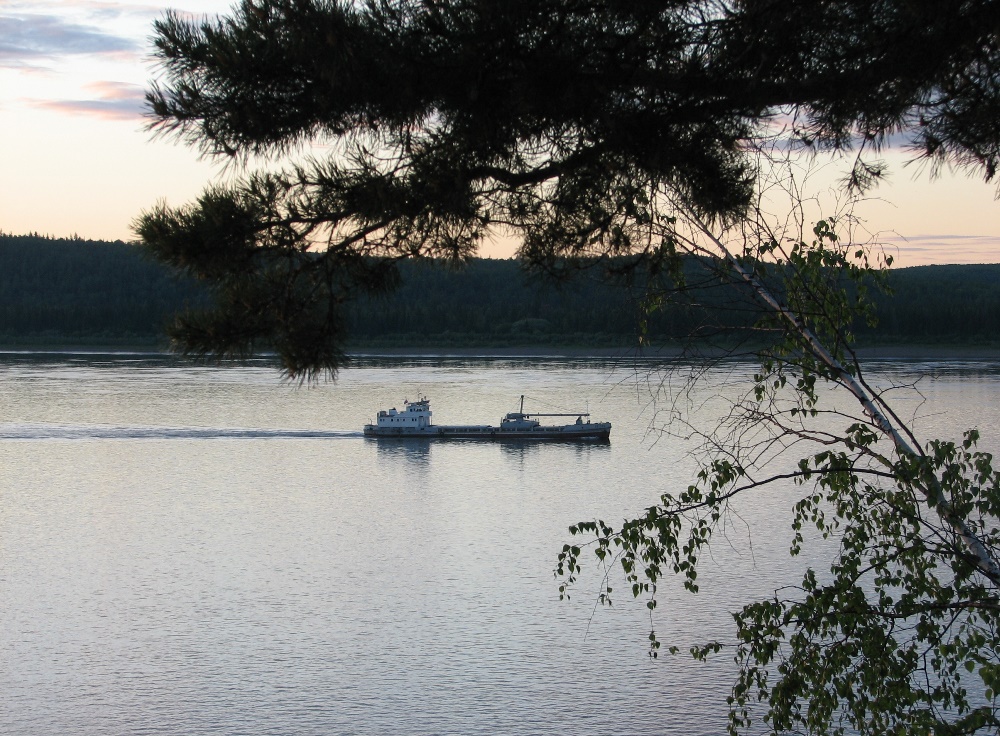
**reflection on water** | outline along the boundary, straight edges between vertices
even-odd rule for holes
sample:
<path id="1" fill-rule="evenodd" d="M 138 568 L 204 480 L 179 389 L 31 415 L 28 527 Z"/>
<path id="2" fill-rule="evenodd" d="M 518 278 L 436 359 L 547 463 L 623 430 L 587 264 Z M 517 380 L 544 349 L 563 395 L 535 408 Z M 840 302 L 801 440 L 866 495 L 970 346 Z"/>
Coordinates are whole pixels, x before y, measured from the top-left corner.
<path id="1" fill-rule="evenodd" d="M 377 449 L 377 456 L 379 460 L 391 461 L 402 460 L 415 466 L 422 467 L 427 467 L 430 461 L 432 441 L 428 439 L 366 438 L 366 443 L 374 444 Z"/>
<path id="2" fill-rule="evenodd" d="M 541 453 L 558 453 L 561 460 L 566 460 L 566 452 L 577 459 L 589 456 L 591 453 L 610 452 L 611 440 L 607 439 L 598 440 L 578 441 L 566 441 L 552 440 L 541 442 L 519 441 L 515 440 L 507 441 L 501 441 L 496 443 L 502 454 L 508 458 L 523 460 L 529 457 L 536 457 Z"/>
<path id="3" fill-rule="evenodd" d="M 387 437 L 383 438 L 366 438 L 366 442 L 376 446 L 378 459 L 383 460 L 404 460 L 415 465 L 428 466 L 434 447 L 472 445 L 489 447 L 491 452 L 495 452 L 508 459 L 523 460 L 532 457 L 556 453 L 561 463 L 567 459 L 567 453 L 578 460 L 596 452 L 610 452 L 611 441 L 605 440 L 580 442 L 551 440 L 539 441 L 513 440 L 481 440 L 469 439 L 435 440 L 424 438 L 404 438 Z M 337 436 L 349 436 L 345 433 Z"/>

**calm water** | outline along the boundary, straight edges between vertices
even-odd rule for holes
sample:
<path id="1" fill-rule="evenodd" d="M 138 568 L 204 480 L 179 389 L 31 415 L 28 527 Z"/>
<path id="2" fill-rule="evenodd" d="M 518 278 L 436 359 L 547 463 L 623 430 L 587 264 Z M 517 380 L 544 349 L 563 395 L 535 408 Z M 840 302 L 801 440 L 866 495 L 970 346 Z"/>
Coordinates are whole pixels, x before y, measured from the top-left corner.
<path id="1" fill-rule="evenodd" d="M 0 734 L 715 734 L 723 730 L 732 666 L 725 654 L 705 665 L 682 656 L 650 661 L 645 652 L 650 621 L 643 605 L 623 598 L 611 609 L 594 608 L 601 576 L 592 564 L 569 602 L 560 602 L 552 570 L 570 522 L 598 517 L 617 522 L 691 480 L 687 443 L 649 432 L 668 403 L 654 392 L 682 381 L 632 361 L 482 360 L 359 361 L 335 383 L 303 388 L 283 384 L 269 363 L 207 369 L 156 356 L 0 355 Z M 801 561 L 787 558 L 787 510 L 795 488 L 771 488 L 748 500 L 702 570 L 703 591 L 694 597 L 666 584 L 654 622 L 662 640 L 684 646 L 728 635 L 731 609 L 798 578 Z M 497 422 L 526 393 L 530 410 L 584 409 L 615 424 L 610 445 L 407 444 L 365 440 L 358 431 L 377 409 L 397 406 L 420 391 L 430 396 L 437 423 Z M 964 426 L 980 426 L 988 449 L 999 448 L 1000 374 L 995 363 L 879 365 L 884 385 L 922 377 L 919 396 L 900 397 L 929 435 L 954 436 Z M 733 365 L 718 369 L 685 402 L 696 420 L 708 418 L 753 368 Z"/>

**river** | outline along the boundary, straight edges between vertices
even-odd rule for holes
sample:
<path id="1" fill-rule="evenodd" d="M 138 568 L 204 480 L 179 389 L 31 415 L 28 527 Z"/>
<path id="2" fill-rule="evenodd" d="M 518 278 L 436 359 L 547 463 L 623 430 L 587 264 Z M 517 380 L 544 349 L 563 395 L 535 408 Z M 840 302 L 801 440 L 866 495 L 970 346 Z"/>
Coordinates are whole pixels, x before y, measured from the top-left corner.
<path id="1" fill-rule="evenodd" d="M 478 358 L 359 358 L 332 383 L 302 386 L 284 382 L 266 359 L 242 365 L 198 366 L 165 355 L 0 353 L 0 734 L 297 734 L 716 734 L 723 731 L 733 665 L 728 654 L 700 664 L 685 655 L 648 658 L 646 638 L 652 624 L 663 642 L 684 647 L 731 634 L 730 610 L 800 578 L 804 558 L 788 558 L 788 510 L 799 489 L 773 486 L 745 501 L 703 565 L 698 596 L 665 583 L 655 617 L 623 591 L 610 609 L 595 605 L 602 575 L 589 558 L 570 601 L 560 601 L 553 569 L 571 523 L 600 517 L 614 523 L 690 483 L 695 467 L 691 441 L 657 432 L 678 396 L 694 424 L 710 422 L 729 393 L 744 388 L 754 366 L 735 362 L 714 367 L 688 394 L 682 392 L 691 371 L 664 372 L 655 361 L 634 359 Z M 387 442 L 362 438 L 360 429 L 377 412 L 420 394 L 429 396 L 437 423 L 495 423 L 525 395 L 527 411 L 583 411 L 614 425 L 610 444 L 533 444 Z M 1000 449 L 1000 366 L 995 362 L 878 363 L 874 368 L 883 385 L 916 383 L 919 393 L 900 393 L 901 406 L 926 436 L 955 437 L 968 425 L 981 428 L 986 449 Z"/>

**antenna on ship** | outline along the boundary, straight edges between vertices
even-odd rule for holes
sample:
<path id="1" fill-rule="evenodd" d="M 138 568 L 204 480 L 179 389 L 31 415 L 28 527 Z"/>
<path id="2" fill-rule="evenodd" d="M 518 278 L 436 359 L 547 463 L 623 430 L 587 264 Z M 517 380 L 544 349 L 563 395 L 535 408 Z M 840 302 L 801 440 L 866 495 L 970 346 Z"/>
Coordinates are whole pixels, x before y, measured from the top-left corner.
<path id="1" fill-rule="evenodd" d="M 520 400 L 520 411 L 519 413 L 523 414 L 524 395 L 521 395 Z"/>

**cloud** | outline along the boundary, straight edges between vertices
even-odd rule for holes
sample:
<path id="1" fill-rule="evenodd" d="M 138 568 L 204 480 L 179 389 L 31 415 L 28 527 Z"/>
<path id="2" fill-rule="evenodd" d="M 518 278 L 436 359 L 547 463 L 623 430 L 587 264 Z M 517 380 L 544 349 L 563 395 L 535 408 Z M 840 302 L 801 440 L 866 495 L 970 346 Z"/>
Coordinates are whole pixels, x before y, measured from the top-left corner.
<path id="1" fill-rule="evenodd" d="M 108 19 L 132 16 L 147 17 L 155 17 L 161 15 L 164 11 L 164 7 L 151 4 L 124 3 L 117 0 L 59 0 L 59 6 L 77 8 L 88 13 L 94 17 Z"/>
<path id="2" fill-rule="evenodd" d="M 94 94 L 92 99 L 42 101 L 34 103 L 36 107 L 71 115 L 89 115 L 108 120 L 139 120 L 144 112 L 144 91 L 141 86 L 127 83 L 108 81 L 100 81 L 86 85 L 86 89 Z"/>
<path id="3" fill-rule="evenodd" d="M 934 263 L 973 264 L 974 263 L 1000 263 L 1000 236 L 989 235 L 923 234 L 905 237 L 896 235 L 878 238 L 891 254 L 894 250 L 902 264 L 907 266 Z"/>
<path id="4" fill-rule="evenodd" d="M 53 15 L 30 14 L 12 15 L 0 15 L 0 66 L 20 68 L 37 59 L 76 55 L 136 53 L 141 47 L 132 39 L 107 33 L 94 26 L 70 22 Z"/>

